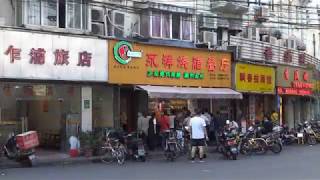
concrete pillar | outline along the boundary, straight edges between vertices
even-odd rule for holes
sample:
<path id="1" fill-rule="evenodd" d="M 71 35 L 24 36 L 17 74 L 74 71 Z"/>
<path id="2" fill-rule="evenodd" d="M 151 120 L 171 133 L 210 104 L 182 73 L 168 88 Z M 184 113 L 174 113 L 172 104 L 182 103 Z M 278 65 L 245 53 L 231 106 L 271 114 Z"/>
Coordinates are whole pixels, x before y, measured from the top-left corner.
<path id="1" fill-rule="evenodd" d="M 286 102 L 284 107 L 285 111 L 285 118 L 284 120 L 287 124 L 290 129 L 295 127 L 294 124 L 295 119 L 294 110 L 294 103 L 291 98 L 286 98 Z"/>
<path id="2" fill-rule="evenodd" d="M 92 88 L 88 86 L 84 87 L 81 87 L 81 104 L 82 102 L 81 109 L 81 131 L 85 132 L 90 131 L 92 131 Z"/>
<path id="3" fill-rule="evenodd" d="M 255 95 L 249 95 L 249 119 L 252 123 L 253 122 L 256 120 L 256 110 L 255 105 L 256 107 L 256 102 Z"/>

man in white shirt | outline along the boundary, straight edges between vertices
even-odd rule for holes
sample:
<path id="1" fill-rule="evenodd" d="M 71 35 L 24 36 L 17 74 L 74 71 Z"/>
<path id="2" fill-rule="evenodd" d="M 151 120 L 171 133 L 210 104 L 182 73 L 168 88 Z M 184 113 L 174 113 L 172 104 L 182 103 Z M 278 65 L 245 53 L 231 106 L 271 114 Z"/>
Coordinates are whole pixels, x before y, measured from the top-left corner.
<path id="1" fill-rule="evenodd" d="M 205 144 L 205 140 L 208 138 L 206 128 L 206 123 L 204 119 L 202 118 L 201 117 L 201 113 L 198 109 L 196 112 L 196 115 L 190 119 L 190 124 L 189 122 L 190 127 L 191 139 L 191 147 L 192 145 L 191 154 L 192 162 L 194 162 L 195 157 L 196 149 L 199 148 L 200 160 L 200 162 L 203 162 L 204 148 Z"/>
<path id="2" fill-rule="evenodd" d="M 140 112 L 138 112 L 137 128 L 138 130 L 143 132 L 146 136 L 148 133 L 149 120 L 146 116 L 145 118 L 145 114 L 143 114 Z"/>

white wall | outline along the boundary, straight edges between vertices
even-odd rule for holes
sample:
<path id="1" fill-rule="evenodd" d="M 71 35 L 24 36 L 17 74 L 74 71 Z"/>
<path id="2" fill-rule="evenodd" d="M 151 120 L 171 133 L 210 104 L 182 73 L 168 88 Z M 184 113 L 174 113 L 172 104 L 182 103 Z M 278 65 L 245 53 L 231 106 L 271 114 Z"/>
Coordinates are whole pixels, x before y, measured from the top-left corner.
<path id="1" fill-rule="evenodd" d="M 83 132 L 92 131 L 93 126 L 92 123 L 92 88 L 89 86 L 85 86 L 87 87 L 81 87 L 81 102 L 82 106 L 81 117 L 81 129 Z"/>

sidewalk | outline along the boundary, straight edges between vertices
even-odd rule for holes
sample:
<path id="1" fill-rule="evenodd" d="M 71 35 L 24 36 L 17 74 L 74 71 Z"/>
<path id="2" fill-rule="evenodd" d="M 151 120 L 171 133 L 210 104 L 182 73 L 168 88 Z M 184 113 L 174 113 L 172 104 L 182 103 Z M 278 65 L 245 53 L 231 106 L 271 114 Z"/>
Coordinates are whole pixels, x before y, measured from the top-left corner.
<path id="1" fill-rule="evenodd" d="M 100 162 L 100 160 L 101 156 L 83 157 L 84 156 L 73 158 L 71 158 L 68 154 L 56 151 L 41 151 L 41 150 L 36 152 L 36 162 L 35 167 L 44 166 L 61 166 L 73 164 L 80 164 L 96 162 Z M 24 167 L 18 162 L 13 161 L 15 160 L 10 160 L 3 156 L 4 157 L 0 157 L 0 169 L 17 168 L 19 168 Z M 165 159 L 164 154 L 164 153 L 161 149 L 157 149 L 157 150 L 148 152 L 147 160 L 151 161 L 154 160 L 158 160 Z M 215 147 L 209 145 L 208 150 L 208 154 L 215 152 Z"/>
<path id="2" fill-rule="evenodd" d="M 71 158 L 68 154 L 59 152 L 49 151 L 39 151 L 41 152 L 36 152 L 36 163 L 33 167 L 46 166 L 60 166 L 74 164 L 76 164 L 98 162 L 100 161 L 101 156 L 97 156 L 87 157 L 82 156 L 74 158 Z M 0 157 L 0 169 L 16 168 L 20 168 L 23 167 L 20 163 L 13 160 L 9 160 L 7 157 L 3 156 L 4 157 Z M 149 160 L 159 159 L 164 157 L 163 151 L 157 150 L 156 151 L 150 152 L 147 158 Z"/>

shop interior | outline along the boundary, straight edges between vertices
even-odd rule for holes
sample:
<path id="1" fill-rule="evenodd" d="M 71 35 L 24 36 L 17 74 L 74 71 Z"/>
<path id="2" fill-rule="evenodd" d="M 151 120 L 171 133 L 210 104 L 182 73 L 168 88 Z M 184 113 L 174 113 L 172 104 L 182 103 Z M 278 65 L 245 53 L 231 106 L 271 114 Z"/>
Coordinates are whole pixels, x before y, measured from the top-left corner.
<path id="1" fill-rule="evenodd" d="M 81 86 L 76 84 L 75 85 L 35 83 L 10 82 L 0 84 L 0 144 L 4 143 L 7 139 L 8 135 L 13 132 L 17 134 L 28 131 L 33 130 L 37 131 L 40 143 L 41 150 L 67 151 L 69 146 L 68 139 L 71 136 L 78 136 L 81 128 Z M 102 128 L 109 128 L 114 126 L 113 95 L 113 87 L 101 85 L 92 85 L 92 119 L 93 129 Z"/>
<path id="2" fill-rule="evenodd" d="M 192 99 L 170 98 L 152 98 L 148 97 L 148 92 L 141 90 L 134 90 L 133 88 L 123 87 L 120 91 L 120 127 L 125 130 L 132 131 L 136 130 L 137 126 L 137 116 L 138 112 L 145 113 L 150 116 L 155 109 L 159 108 L 168 113 L 176 112 L 184 108 L 188 108 L 192 113 L 197 109 L 207 109 L 215 115 L 219 112 L 219 116 L 225 120 L 234 118 L 234 104 L 232 99 Z M 124 124 L 126 125 L 124 129 Z"/>
<path id="3" fill-rule="evenodd" d="M 0 121 L 1 143 L 5 141 L 10 133 L 14 132 L 16 134 L 32 130 L 34 130 L 38 132 L 40 147 L 44 149 L 57 150 L 66 149 L 67 144 L 66 137 L 77 133 L 79 129 L 80 121 L 81 104 L 80 101 L 80 87 L 75 85 L 53 84 L 25 83 L 19 82 L 15 83 L 12 82 L 8 83 L 2 83 L 0 86 L 0 96 L 1 100 L 0 107 Z"/>

